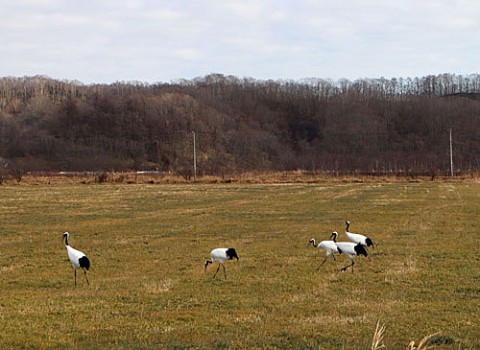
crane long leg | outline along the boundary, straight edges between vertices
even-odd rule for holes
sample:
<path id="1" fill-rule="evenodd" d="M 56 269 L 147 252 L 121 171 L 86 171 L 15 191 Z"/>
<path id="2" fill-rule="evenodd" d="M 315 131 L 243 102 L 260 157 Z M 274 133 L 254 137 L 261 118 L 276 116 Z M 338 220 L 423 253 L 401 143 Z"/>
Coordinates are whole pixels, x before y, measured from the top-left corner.
<path id="1" fill-rule="evenodd" d="M 319 266 L 318 268 L 319 270 L 321 266 L 326 262 L 328 257 L 326 256 L 323 261 Z"/>
<path id="2" fill-rule="evenodd" d="M 352 269 L 352 274 L 353 272 L 353 268 L 354 264 L 355 264 L 353 259 L 351 259 L 352 263 L 351 264 L 346 266 L 341 269 L 341 271 L 346 271 L 348 267 L 350 267 L 351 265 Z"/>
<path id="3" fill-rule="evenodd" d="M 87 285 L 89 285 L 89 281 L 87 276 L 87 272 L 84 268 L 85 279 L 86 278 Z"/>
<path id="4" fill-rule="evenodd" d="M 213 277 L 214 279 L 215 277 L 218 272 L 220 268 L 220 265 L 222 264 L 219 263 L 216 271 Z"/>
<path id="5" fill-rule="evenodd" d="M 334 254 L 332 254 L 332 256 L 334 260 L 336 267 L 338 268 L 337 260 L 336 259 Z"/>
<path id="6" fill-rule="evenodd" d="M 337 259 L 336 259 L 334 254 L 331 255 L 335 263 L 335 265 L 338 269 Z M 327 255 L 325 258 L 319 266 L 318 268 L 319 270 L 321 266 L 327 261 L 328 257 Z"/>
<path id="7" fill-rule="evenodd" d="M 224 273 L 225 280 L 227 278 L 225 266 L 222 264 L 223 269 Z"/>
<path id="8" fill-rule="evenodd" d="M 75 288 L 77 284 L 76 281 L 76 269 L 74 269 L 74 274 Z"/>

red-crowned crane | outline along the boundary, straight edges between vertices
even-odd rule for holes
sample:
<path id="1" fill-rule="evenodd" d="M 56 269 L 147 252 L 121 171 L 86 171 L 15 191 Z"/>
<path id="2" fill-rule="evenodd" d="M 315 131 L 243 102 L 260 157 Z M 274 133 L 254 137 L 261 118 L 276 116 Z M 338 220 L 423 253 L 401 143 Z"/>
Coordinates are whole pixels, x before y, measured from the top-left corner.
<path id="1" fill-rule="evenodd" d="M 346 223 L 346 227 L 345 232 L 347 236 L 352 242 L 361 244 L 365 246 L 374 248 L 374 244 L 373 242 L 370 238 L 360 234 L 349 232 L 349 229 L 350 223 L 347 219 Z"/>
<path id="2" fill-rule="evenodd" d="M 224 263 L 225 260 L 231 260 L 235 257 L 239 261 L 239 258 L 235 249 L 233 248 L 217 248 L 213 250 L 212 250 L 210 254 L 211 258 L 210 260 L 206 260 L 205 263 L 205 272 L 209 264 L 213 264 L 216 260 L 218 262 L 218 266 L 213 278 L 215 278 L 220 268 L 221 265 L 223 268 L 225 279 L 227 278 Z"/>
<path id="3" fill-rule="evenodd" d="M 81 268 L 84 272 L 87 284 L 89 285 L 87 274 L 87 270 L 89 270 L 90 266 L 90 262 L 87 256 L 82 252 L 71 247 L 68 242 L 69 236 L 69 232 L 64 232 L 63 237 L 67 251 L 69 260 L 72 264 L 74 270 L 74 274 L 75 286 L 76 288 L 76 271 Z"/>
<path id="4" fill-rule="evenodd" d="M 309 247 L 312 243 L 313 247 L 321 249 L 325 251 L 325 258 L 321 264 L 320 264 L 319 268 L 326 262 L 329 256 L 332 256 L 335 263 L 336 267 L 338 267 L 336 257 L 335 259 L 335 254 L 338 254 L 339 252 L 335 242 L 332 240 L 326 240 L 322 241 L 317 245 L 315 240 L 316 239 L 312 238 L 309 241 Z M 334 236 L 332 232 L 332 239 L 333 237 Z"/>
<path id="5" fill-rule="evenodd" d="M 334 231 L 332 235 L 333 240 L 336 244 L 339 254 L 346 254 L 349 258 L 351 260 L 351 264 L 343 267 L 340 271 L 346 271 L 347 267 L 352 267 L 352 274 L 353 272 L 353 268 L 355 263 L 353 256 L 363 255 L 367 257 L 368 253 L 365 246 L 359 243 L 349 242 L 336 242 L 336 240 L 338 233 Z"/>

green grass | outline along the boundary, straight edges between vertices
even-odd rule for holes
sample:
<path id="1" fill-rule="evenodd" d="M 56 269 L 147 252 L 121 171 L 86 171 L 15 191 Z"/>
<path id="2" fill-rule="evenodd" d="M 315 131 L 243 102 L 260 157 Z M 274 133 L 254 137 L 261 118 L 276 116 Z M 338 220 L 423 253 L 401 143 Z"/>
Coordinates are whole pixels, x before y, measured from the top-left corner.
<path id="1" fill-rule="evenodd" d="M 480 349 L 480 292 L 479 241 L 480 183 L 441 183 L 420 183 L 227 184 L 167 185 L 16 185 L 0 187 L 0 349 L 7 349 L 331 349 L 369 349 L 378 319 L 386 326 L 384 341 L 388 349 L 405 349 L 409 342 L 440 331 L 433 344 L 440 349 Z M 345 219 L 350 219 L 352 232 L 368 233 L 376 243 L 369 256 L 356 259 L 355 272 L 336 273 L 332 260 L 317 269 L 324 256 L 307 245 L 310 238 L 329 239 L 331 231 L 337 230 L 344 241 Z M 71 233 L 70 244 L 86 253 L 92 262 L 89 287 L 82 274 L 78 273 L 78 288 L 73 287 L 73 271 L 62 242 L 62 233 L 67 230 Z M 219 272 L 216 280 L 212 280 L 216 265 L 203 272 L 203 264 L 211 249 L 222 246 L 236 247 L 240 260 L 226 263 L 228 280 Z"/>

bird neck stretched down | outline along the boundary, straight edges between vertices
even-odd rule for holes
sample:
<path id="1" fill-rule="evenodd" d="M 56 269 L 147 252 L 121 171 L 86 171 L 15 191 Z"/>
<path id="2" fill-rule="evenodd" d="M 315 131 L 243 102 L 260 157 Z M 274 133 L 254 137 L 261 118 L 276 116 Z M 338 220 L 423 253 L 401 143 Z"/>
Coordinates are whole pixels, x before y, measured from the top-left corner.
<path id="1" fill-rule="evenodd" d="M 206 260 L 204 266 L 205 266 L 205 270 L 206 270 L 209 264 L 213 264 L 213 261 L 211 260 Z"/>

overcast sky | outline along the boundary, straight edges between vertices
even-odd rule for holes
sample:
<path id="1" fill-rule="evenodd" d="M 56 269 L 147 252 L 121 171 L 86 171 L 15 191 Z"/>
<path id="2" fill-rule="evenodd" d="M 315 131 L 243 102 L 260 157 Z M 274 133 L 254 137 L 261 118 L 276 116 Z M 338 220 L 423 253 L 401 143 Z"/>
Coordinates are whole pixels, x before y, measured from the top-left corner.
<path id="1" fill-rule="evenodd" d="M 480 72 L 480 1 L 469 0 L 162 0 L 0 0 L 0 77 L 43 75 L 62 80 L 78 80 L 84 83 L 108 83 L 118 81 L 169 82 L 181 79 L 191 79 L 213 73 L 266 80 L 315 78 L 348 79 L 368 78 L 419 77 L 431 74 L 449 73 L 466 75 Z"/>

